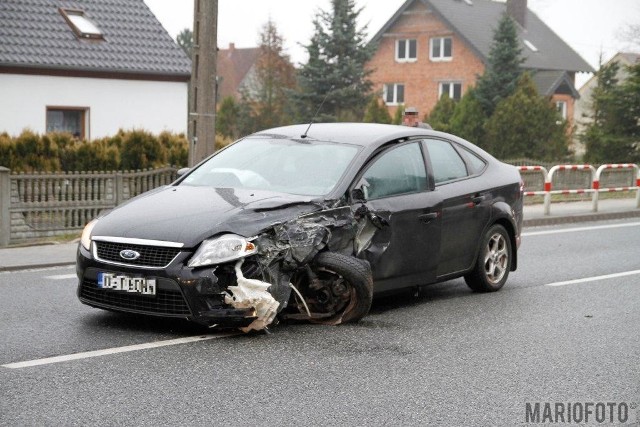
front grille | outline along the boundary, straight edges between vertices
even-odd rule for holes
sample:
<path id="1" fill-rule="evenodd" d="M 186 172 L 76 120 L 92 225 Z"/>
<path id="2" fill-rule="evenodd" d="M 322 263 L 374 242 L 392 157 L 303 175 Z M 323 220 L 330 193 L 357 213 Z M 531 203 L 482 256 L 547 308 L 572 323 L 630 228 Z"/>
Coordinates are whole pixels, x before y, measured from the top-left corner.
<path id="1" fill-rule="evenodd" d="M 98 241 L 93 241 L 97 248 L 97 256 L 100 260 L 136 266 L 153 267 L 165 267 L 180 253 L 180 248 L 148 246 L 132 244 Z M 124 250 L 133 250 L 140 253 L 140 258 L 133 260 L 126 260 L 120 256 L 120 252 Z"/>
<path id="2" fill-rule="evenodd" d="M 170 316 L 181 316 L 190 315 L 191 313 L 181 292 L 177 290 L 157 289 L 156 296 L 151 296 L 104 289 L 98 287 L 96 283 L 84 280 L 80 290 L 80 297 L 84 300 L 106 308 L 121 309 L 127 311 L 132 311 L 150 314 L 158 314 Z"/>

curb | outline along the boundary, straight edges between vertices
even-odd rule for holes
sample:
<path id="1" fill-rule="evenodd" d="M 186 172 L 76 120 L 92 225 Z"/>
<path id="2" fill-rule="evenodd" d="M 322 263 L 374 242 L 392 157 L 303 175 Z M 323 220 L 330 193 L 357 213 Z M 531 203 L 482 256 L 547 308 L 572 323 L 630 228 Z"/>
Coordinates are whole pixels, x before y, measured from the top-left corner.
<path id="1" fill-rule="evenodd" d="M 551 216 L 547 217 L 527 219 L 523 220 L 523 227 L 530 227 L 562 224 L 582 222 L 597 221 L 623 219 L 640 217 L 640 210 L 633 210 L 633 211 L 598 213 L 578 214 L 559 217 L 555 217 Z"/>
<path id="2" fill-rule="evenodd" d="M 40 269 L 56 267 L 72 266 L 76 264 L 75 260 L 73 261 L 64 262 L 41 264 L 32 264 L 17 266 L 0 267 L 0 273 L 25 270 L 34 269 Z"/>

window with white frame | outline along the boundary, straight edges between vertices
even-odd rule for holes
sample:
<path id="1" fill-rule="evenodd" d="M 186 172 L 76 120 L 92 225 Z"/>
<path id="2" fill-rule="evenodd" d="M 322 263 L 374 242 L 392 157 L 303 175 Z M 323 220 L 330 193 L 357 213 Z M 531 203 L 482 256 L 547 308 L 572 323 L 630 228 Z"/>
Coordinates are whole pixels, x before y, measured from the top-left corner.
<path id="1" fill-rule="evenodd" d="M 417 60 L 417 39 L 401 39 L 396 41 L 396 61 L 401 62 L 412 62 Z"/>
<path id="2" fill-rule="evenodd" d="M 564 101 L 557 101 L 556 104 L 556 108 L 562 119 L 565 120 L 567 119 L 567 103 Z"/>
<path id="3" fill-rule="evenodd" d="M 384 100 L 387 105 L 395 105 L 404 103 L 404 84 L 396 83 L 392 83 L 388 84 L 385 84 L 383 90 L 383 96 Z"/>
<path id="4" fill-rule="evenodd" d="M 430 59 L 433 61 L 448 61 L 452 59 L 452 37 L 437 37 L 430 39 Z"/>
<path id="5" fill-rule="evenodd" d="M 447 94 L 451 99 L 458 101 L 462 98 L 462 83 L 458 82 L 439 82 L 439 89 L 438 98 L 441 98 L 443 94 Z"/>

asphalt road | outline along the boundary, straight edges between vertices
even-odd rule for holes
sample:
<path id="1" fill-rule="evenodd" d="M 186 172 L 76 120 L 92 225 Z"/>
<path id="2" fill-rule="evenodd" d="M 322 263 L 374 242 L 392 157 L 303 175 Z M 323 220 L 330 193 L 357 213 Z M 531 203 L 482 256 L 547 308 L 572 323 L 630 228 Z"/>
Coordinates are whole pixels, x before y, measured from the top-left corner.
<path id="1" fill-rule="evenodd" d="M 640 240 L 640 221 L 628 220 L 525 229 L 518 272 L 512 274 L 504 290 L 494 294 L 473 294 L 460 279 L 423 288 L 417 297 L 412 292 L 375 301 L 371 314 L 358 324 L 333 327 L 298 324 L 280 325 L 270 334 L 224 336 L 180 321 L 169 321 L 110 313 L 80 305 L 75 296 L 74 269 L 69 267 L 0 273 L 0 426 L 117 425 L 423 425 L 510 426 L 527 425 L 526 405 L 540 404 L 540 422 L 544 421 L 544 406 L 615 403 L 615 414 L 598 423 L 594 410 L 587 425 L 640 425 Z M 617 410 L 629 408 L 623 423 Z M 162 347 L 123 347 L 151 343 Z"/>

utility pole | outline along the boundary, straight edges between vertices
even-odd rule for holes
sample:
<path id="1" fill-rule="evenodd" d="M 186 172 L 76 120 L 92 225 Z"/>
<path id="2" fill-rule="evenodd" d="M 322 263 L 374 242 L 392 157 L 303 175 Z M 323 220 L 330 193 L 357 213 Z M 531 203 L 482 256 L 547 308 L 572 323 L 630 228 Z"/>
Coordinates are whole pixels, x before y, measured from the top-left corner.
<path id="1" fill-rule="evenodd" d="M 217 31 L 218 0 L 194 0 L 194 15 L 193 36 L 194 40 L 192 58 L 192 70 L 189 101 L 189 116 L 188 129 L 190 145 L 189 150 L 189 165 L 193 166 L 214 152 L 215 148 L 216 91 Z"/>

